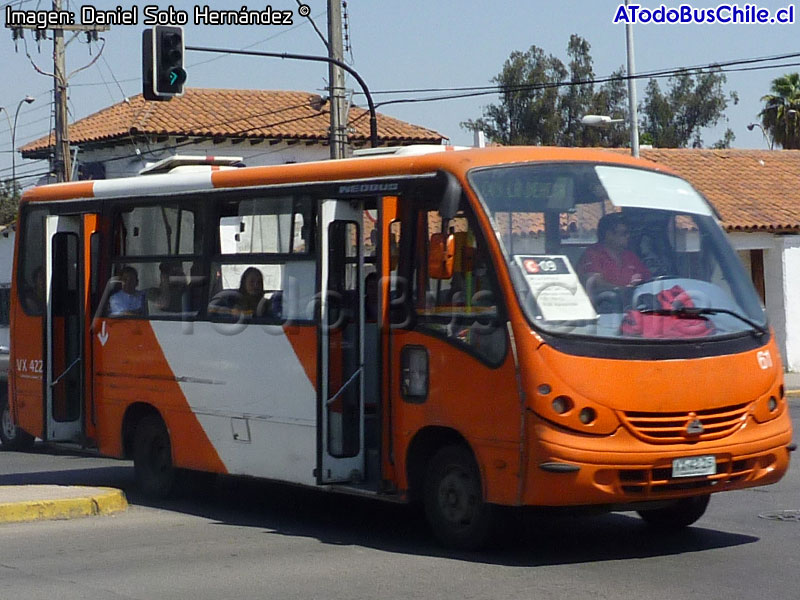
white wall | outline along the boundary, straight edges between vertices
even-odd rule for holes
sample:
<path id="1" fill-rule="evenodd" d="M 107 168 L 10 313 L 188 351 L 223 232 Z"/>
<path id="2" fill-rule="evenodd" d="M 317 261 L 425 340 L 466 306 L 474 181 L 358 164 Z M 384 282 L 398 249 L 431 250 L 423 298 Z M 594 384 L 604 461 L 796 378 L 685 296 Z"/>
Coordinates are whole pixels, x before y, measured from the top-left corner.
<path id="1" fill-rule="evenodd" d="M 770 324 L 774 329 L 785 370 L 800 372 L 800 312 L 797 298 L 800 297 L 800 235 L 778 235 L 766 233 L 732 233 L 728 237 L 735 249 L 742 251 L 760 249 L 764 250 L 765 302 Z"/>
<path id="2" fill-rule="evenodd" d="M 8 227 L 0 236 L 0 284 L 10 284 L 12 277 L 13 256 L 15 233 Z M 0 325 L 0 346 L 9 347 L 9 330 L 7 325 Z M 8 233 L 7 238 L 4 234 Z"/>
<path id="3" fill-rule="evenodd" d="M 790 367 L 787 361 L 786 344 L 787 339 L 786 314 L 786 300 L 784 290 L 784 277 L 783 256 L 781 238 L 776 236 L 771 247 L 764 250 L 765 304 L 770 323 L 775 332 L 777 343 L 783 360 L 784 368 L 789 369 Z"/>
<path id="4" fill-rule="evenodd" d="M 13 259 L 13 255 L 15 235 L 10 227 L 0 235 L 0 284 L 11 282 Z M 6 232 L 9 235 L 6 237 Z"/>
<path id="5" fill-rule="evenodd" d="M 800 298 L 800 236 L 795 234 L 790 236 L 781 236 L 776 238 L 782 257 L 782 265 L 783 277 L 782 286 L 785 328 L 785 365 L 787 370 L 800 371 L 800 302 L 797 298 Z"/>
<path id="6" fill-rule="evenodd" d="M 175 154 L 181 154 L 197 156 L 241 156 L 247 166 L 261 166 L 329 159 L 330 155 L 329 147 L 318 143 L 307 145 L 303 143 L 291 144 L 284 142 L 273 144 L 266 142 L 251 144 L 248 140 L 234 145 L 229 141 L 216 144 L 211 141 L 198 144 L 191 144 L 174 149 L 174 139 L 169 142 L 106 147 L 78 153 L 78 163 L 105 162 L 106 178 L 128 177 L 136 175 L 148 162 L 152 163 Z M 137 147 L 141 152 L 148 152 L 146 156 L 136 154 Z"/>

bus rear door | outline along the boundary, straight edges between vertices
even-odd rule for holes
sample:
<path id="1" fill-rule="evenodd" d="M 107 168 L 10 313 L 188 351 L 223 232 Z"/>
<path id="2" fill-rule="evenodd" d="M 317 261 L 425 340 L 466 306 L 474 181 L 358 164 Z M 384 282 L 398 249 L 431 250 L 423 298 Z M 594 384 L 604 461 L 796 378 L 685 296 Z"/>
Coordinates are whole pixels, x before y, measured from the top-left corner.
<path id="1" fill-rule="evenodd" d="M 45 332 L 46 354 L 45 400 L 46 418 L 45 438 L 49 441 L 82 441 L 84 420 L 83 356 L 85 319 L 84 310 L 84 278 L 82 230 L 82 216 L 51 216 L 46 217 L 45 263 L 46 299 L 46 328 Z"/>
<path id="2" fill-rule="evenodd" d="M 320 325 L 318 405 L 318 460 L 317 483 L 358 482 L 364 479 L 364 367 L 363 344 L 363 249 L 362 220 L 363 208 L 360 202 L 333 200 L 324 200 L 321 205 L 320 266 Z"/>

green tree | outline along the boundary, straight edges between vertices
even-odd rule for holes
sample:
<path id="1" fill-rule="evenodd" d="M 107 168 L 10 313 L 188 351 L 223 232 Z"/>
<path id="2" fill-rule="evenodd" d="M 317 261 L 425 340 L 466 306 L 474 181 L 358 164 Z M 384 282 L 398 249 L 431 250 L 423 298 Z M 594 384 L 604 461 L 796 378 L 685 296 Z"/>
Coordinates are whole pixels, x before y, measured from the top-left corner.
<path id="1" fill-rule="evenodd" d="M 620 147 L 630 147 L 630 115 L 628 103 L 628 93 L 624 67 L 619 67 L 593 96 L 591 106 L 586 114 L 606 115 L 616 119 L 621 119 L 622 122 L 607 128 L 583 127 L 583 146 Z"/>
<path id="2" fill-rule="evenodd" d="M 759 114 L 764 128 L 776 143 L 785 149 L 800 149 L 800 73 L 791 73 L 777 78 L 772 82 L 771 89 L 772 93 L 764 96 L 761 100 L 765 103 L 765 107 Z"/>
<path id="3" fill-rule="evenodd" d="M 569 85 L 562 90 L 559 96 L 559 107 L 563 121 L 563 127 L 557 138 L 558 145 L 567 146 L 580 146 L 585 145 L 585 132 L 587 128 L 581 123 L 581 118 L 587 114 L 592 104 L 594 93 L 594 83 L 581 83 L 594 81 L 593 62 L 590 53 L 590 44 L 578 35 L 572 33 L 567 48 L 567 53 L 570 59 L 569 68 Z"/>
<path id="4" fill-rule="evenodd" d="M 461 123 L 465 129 L 483 131 L 490 141 L 506 145 L 619 146 L 625 145 L 628 138 L 627 126 L 616 126 L 606 129 L 589 128 L 580 122 L 585 114 L 602 114 L 627 121 L 627 93 L 623 79 L 611 80 L 595 90 L 593 65 L 590 43 L 573 33 L 567 46 L 568 66 L 555 56 L 545 54 L 543 50 L 533 45 L 526 53 L 515 51 L 504 64 L 502 70 L 492 81 L 502 88 L 500 103 L 485 107 L 482 118 Z M 621 77 L 623 72 L 621 68 L 614 74 Z"/>
<path id="5" fill-rule="evenodd" d="M 502 88 L 500 104 L 486 106 L 483 117 L 462 123 L 465 128 L 484 132 L 490 141 L 506 145 L 554 145 L 563 126 L 558 107 L 558 85 L 568 73 L 562 62 L 552 55 L 546 55 L 542 49 L 533 46 L 526 52 L 514 51 L 505 62 L 501 72 L 491 80 Z"/>
<path id="6" fill-rule="evenodd" d="M 703 147 L 701 133 L 703 128 L 714 126 L 723 120 L 728 121 L 724 114 L 729 102 L 738 104 L 738 95 L 734 92 L 726 94 L 724 87 L 726 76 L 718 71 L 697 72 L 683 71 L 669 78 L 667 91 L 663 93 L 656 79 L 649 80 L 642 108 L 641 130 L 642 138 L 656 147 L 669 148 Z M 729 128 L 721 139 L 713 147 L 729 147 L 735 136 Z"/>
<path id="7" fill-rule="evenodd" d="M 18 203 L 15 198 L 13 182 L 10 178 L 5 180 L 0 180 L 0 225 L 5 225 L 13 221 L 16 217 L 18 207 Z M 17 185 L 17 194 L 19 194 L 19 188 Z"/>

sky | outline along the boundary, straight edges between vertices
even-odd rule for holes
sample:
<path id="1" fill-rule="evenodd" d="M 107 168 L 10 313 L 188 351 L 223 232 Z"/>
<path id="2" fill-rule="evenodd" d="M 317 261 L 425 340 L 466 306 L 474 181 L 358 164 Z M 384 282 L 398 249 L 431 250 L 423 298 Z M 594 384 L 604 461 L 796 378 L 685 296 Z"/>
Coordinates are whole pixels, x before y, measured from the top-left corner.
<path id="1" fill-rule="evenodd" d="M 625 25 L 612 22 L 622 0 L 347 0 L 348 63 L 363 77 L 377 101 L 439 94 L 411 94 L 401 90 L 489 85 L 513 50 L 526 51 L 533 44 L 567 62 L 565 46 L 574 32 L 589 41 L 597 79 L 626 64 Z M 94 7 L 101 10 L 139 8 L 137 25 L 113 25 L 100 41 L 88 45 L 82 36 L 72 40 L 67 49 L 67 72 L 77 71 L 69 80 L 70 123 L 141 92 L 141 35 L 146 4 L 166 12 L 169 6 L 189 12 L 185 35 L 186 45 L 323 55 L 326 47 L 308 20 L 298 15 L 297 0 L 268 0 L 264 2 L 188 2 L 183 0 L 143 2 L 95 0 Z M 634 25 L 635 71 L 643 72 L 798 52 L 798 24 L 638 24 Z M 26 43 L 12 41 L 10 30 L 0 27 L 0 106 L 7 107 L 0 116 L 0 178 L 11 175 L 11 125 L 17 105 L 28 94 L 37 100 L 21 106 L 16 127 L 16 147 L 46 134 L 51 126 L 53 79 L 36 71 L 52 72 L 52 42 L 46 40 L 39 48 L 30 30 L 26 32 Z M 189 87 L 310 91 L 324 94 L 328 69 L 325 64 L 256 57 L 238 57 L 190 51 L 185 58 Z M 729 126 L 736 133 L 735 148 L 768 148 L 760 129 L 746 130 L 758 115 L 773 78 L 800 70 L 800 57 L 777 62 L 784 67 L 729 73 L 726 89 L 738 93 L 740 103 L 727 109 L 728 122 L 702 133 L 705 144 L 711 146 Z M 438 131 L 458 145 L 471 145 L 473 137 L 459 123 L 480 117 L 485 106 L 498 101 L 497 95 L 451 100 L 386 106 L 378 111 Z M 194 21 L 194 8 L 200 4 L 216 9 L 249 8 L 293 11 L 293 25 L 231 26 L 198 25 Z M 21 10 L 47 10 L 51 0 L 0 0 L 0 22 L 6 24 L 6 6 Z M 326 0 L 303 0 L 319 29 L 327 36 Z M 16 171 L 28 184 L 47 167 L 16 155 Z M 758 7 L 772 10 L 794 5 L 795 20 L 800 22 L 800 2 L 759 0 Z M 687 0 L 640 1 L 644 8 L 676 7 Z M 692 8 L 716 8 L 720 0 L 690 0 Z M 80 7 L 88 2 L 62 0 L 62 7 L 80 15 Z M 637 90 L 641 102 L 647 81 L 638 81 Z M 354 95 L 354 103 L 365 105 L 363 95 Z M 348 76 L 348 85 L 359 91 L 355 80 Z"/>

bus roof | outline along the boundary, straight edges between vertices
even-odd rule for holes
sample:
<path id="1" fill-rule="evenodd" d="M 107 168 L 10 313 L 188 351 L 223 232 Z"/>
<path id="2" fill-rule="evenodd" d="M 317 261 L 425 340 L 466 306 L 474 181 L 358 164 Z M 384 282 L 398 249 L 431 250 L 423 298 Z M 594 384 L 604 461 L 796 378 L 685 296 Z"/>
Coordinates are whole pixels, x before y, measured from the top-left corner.
<path id="1" fill-rule="evenodd" d="M 599 149 L 511 146 L 482 148 L 450 150 L 418 153 L 407 151 L 386 156 L 374 155 L 338 160 L 328 160 L 281 165 L 250 167 L 227 170 L 214 170 L 199 172 L 178 172 L 102 180 L 92 180 L 44 185 L 27 190 L 22 197 L 23 202 L 38 201 L 156 195 L 229 188 L 238 188 L 284 184 L 355 180 L 431 173 L 443 169 L 461 177 L 469 170 L 477 167 L 525 162 L 596 162 L 628 165 L 667 172 L 671 171 L 653 162 Z"/>

